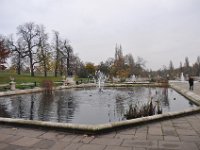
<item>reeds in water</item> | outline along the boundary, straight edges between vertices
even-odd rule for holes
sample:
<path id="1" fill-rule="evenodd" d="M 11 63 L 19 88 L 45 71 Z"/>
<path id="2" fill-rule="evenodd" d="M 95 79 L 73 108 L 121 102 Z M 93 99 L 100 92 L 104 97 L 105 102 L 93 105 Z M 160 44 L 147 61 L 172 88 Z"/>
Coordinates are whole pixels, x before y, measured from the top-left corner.
<path id="1" fill-rule="evenodd" d="M 126 119 L 133 119 L 143 117 L 155 115 L 157 112 L 157 114 L 161 114 L 162 113 L 162 109 L 159 104 L 158 102 L 157 105 L 153 105 L 153 102 L 151 98 L 150 102 L 147 103 L 142 105 L 143 106 L 135 105 L 137 104 L 133 105 L 131 104 L 130 103 L 129 108 L 125 115 L 124 115 Z M 157 110 L 156 108 L 157 106 Z"/>

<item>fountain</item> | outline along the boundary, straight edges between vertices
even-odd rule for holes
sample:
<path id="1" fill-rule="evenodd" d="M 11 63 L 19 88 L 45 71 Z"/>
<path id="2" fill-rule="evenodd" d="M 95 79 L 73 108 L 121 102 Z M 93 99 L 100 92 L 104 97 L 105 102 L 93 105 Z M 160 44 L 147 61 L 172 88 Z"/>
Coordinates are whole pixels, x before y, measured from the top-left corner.
<path id="1" fill-rule="evenodd" d="M 99 70 L 97 71 L 96 72 L 97 82 L 98 84 L 99 92 L 102 92 L 102 87 L 104 86 L 105 80 L 105 75 Z"/>
<path id="2" fill-rule="evenodd" d="M 182 71 L 181 75 L 180 79 L 182 80 L 180 81 L 185 81 L 185 79 Z"/>
<path id="3" fill-rule="evenodd" d="M 131 78 L 132 82 L 136 82 L 136 76 L 133 74 Z"/>

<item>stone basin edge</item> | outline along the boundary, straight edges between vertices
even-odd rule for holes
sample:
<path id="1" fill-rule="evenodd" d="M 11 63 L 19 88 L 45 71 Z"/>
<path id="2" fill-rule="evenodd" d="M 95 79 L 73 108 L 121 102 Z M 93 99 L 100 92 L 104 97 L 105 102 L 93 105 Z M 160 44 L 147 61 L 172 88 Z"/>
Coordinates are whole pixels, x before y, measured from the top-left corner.
<path id="1" fill-rule="evenodd" d="M 17 89 L 13 91 L 9 90 L 8 91 L 0 92 L 0 97 L 7 96 L 18 95 L 22 94 L 26 94 L 40 92 L 44 91 L 46 89 L 44 89 L 40 87 L 36 87 L 32 89 L 25 89 L 23 90 Z M 145 83 L 143 84 L 139 83 L 129 84 L 125 84 L 117 83 L 119 84 L 111 83 L 107 83 L 103 86 L 106 87 L 126 87 L 143 86 L 151 86 L 153 87 L 158 86 L 156 87 L 162 86 L 162 83 Z M 74 88 L 83 88 L 96 87 L 98 86 L 94 83 L 89 83 L 91 84 L 85 84 L 75 85 L 63 86 L 53 87 L 53 90 L 58 90 Z"/>
<path id="2" fill-rule="evenodd" d="M 183 116 L 194 113 L 200 112 L 200 107 L 196 107 L 196 108 L 189 109 L 177 112 L 172 112 L 156 115 L 145 117 L 128 120 L 116 122 L 102 124 L 92 125 L 83 124 L 65 123 L 61 123 L 44 121 L 30 120 L 19 119 L 9 118 L 4 118 L 0 117 L 0 123 L 11 125 L 14 124 L 12 125 L 22 126 L 47 128 L 56 129 L 64 131 L 75 132 L 79 133 L 92 134 L 102 133 L 114 130 L 132 126 L 132 127 L 135 126 L 151 122 L 160 120 L 169 119 L 177 117 Z"/>

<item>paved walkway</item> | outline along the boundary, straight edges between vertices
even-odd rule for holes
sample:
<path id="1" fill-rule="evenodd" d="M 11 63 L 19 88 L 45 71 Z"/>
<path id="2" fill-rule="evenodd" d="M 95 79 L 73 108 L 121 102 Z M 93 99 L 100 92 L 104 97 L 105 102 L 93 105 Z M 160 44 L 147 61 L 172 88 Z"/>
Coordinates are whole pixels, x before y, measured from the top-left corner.
<path id="1" fill-rule="evenodd" d="M 128 129 L 121 130 L 116 132 L 112 132 L 102 135 L 97 135 L 91 136 L 74 134 L 58 131 L 37 129 L 0 125 L 0 150 L 65 150 L 200 150 L 200 113 L 195 114 L 179 118 L 162 121 L 155 122 L 140 126 L 133 127 Z M 200 95 L 200 83 L 195 84 L 194 91 L 196 94 Z M 183 88 L 188 89 L 188 85 L 183 83 L 178 85 Z"/>

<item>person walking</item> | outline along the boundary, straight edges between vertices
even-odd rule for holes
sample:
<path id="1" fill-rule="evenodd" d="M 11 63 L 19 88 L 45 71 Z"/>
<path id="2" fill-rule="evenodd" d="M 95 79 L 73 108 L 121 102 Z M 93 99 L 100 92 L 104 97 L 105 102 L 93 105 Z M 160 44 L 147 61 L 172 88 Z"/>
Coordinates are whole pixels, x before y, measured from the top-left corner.
<path id="1" fill-rule="evenodd" d="M 191 77 L 189 77 L 189 90 L 193 90 L 194 83 L 194 79 Z"/>

